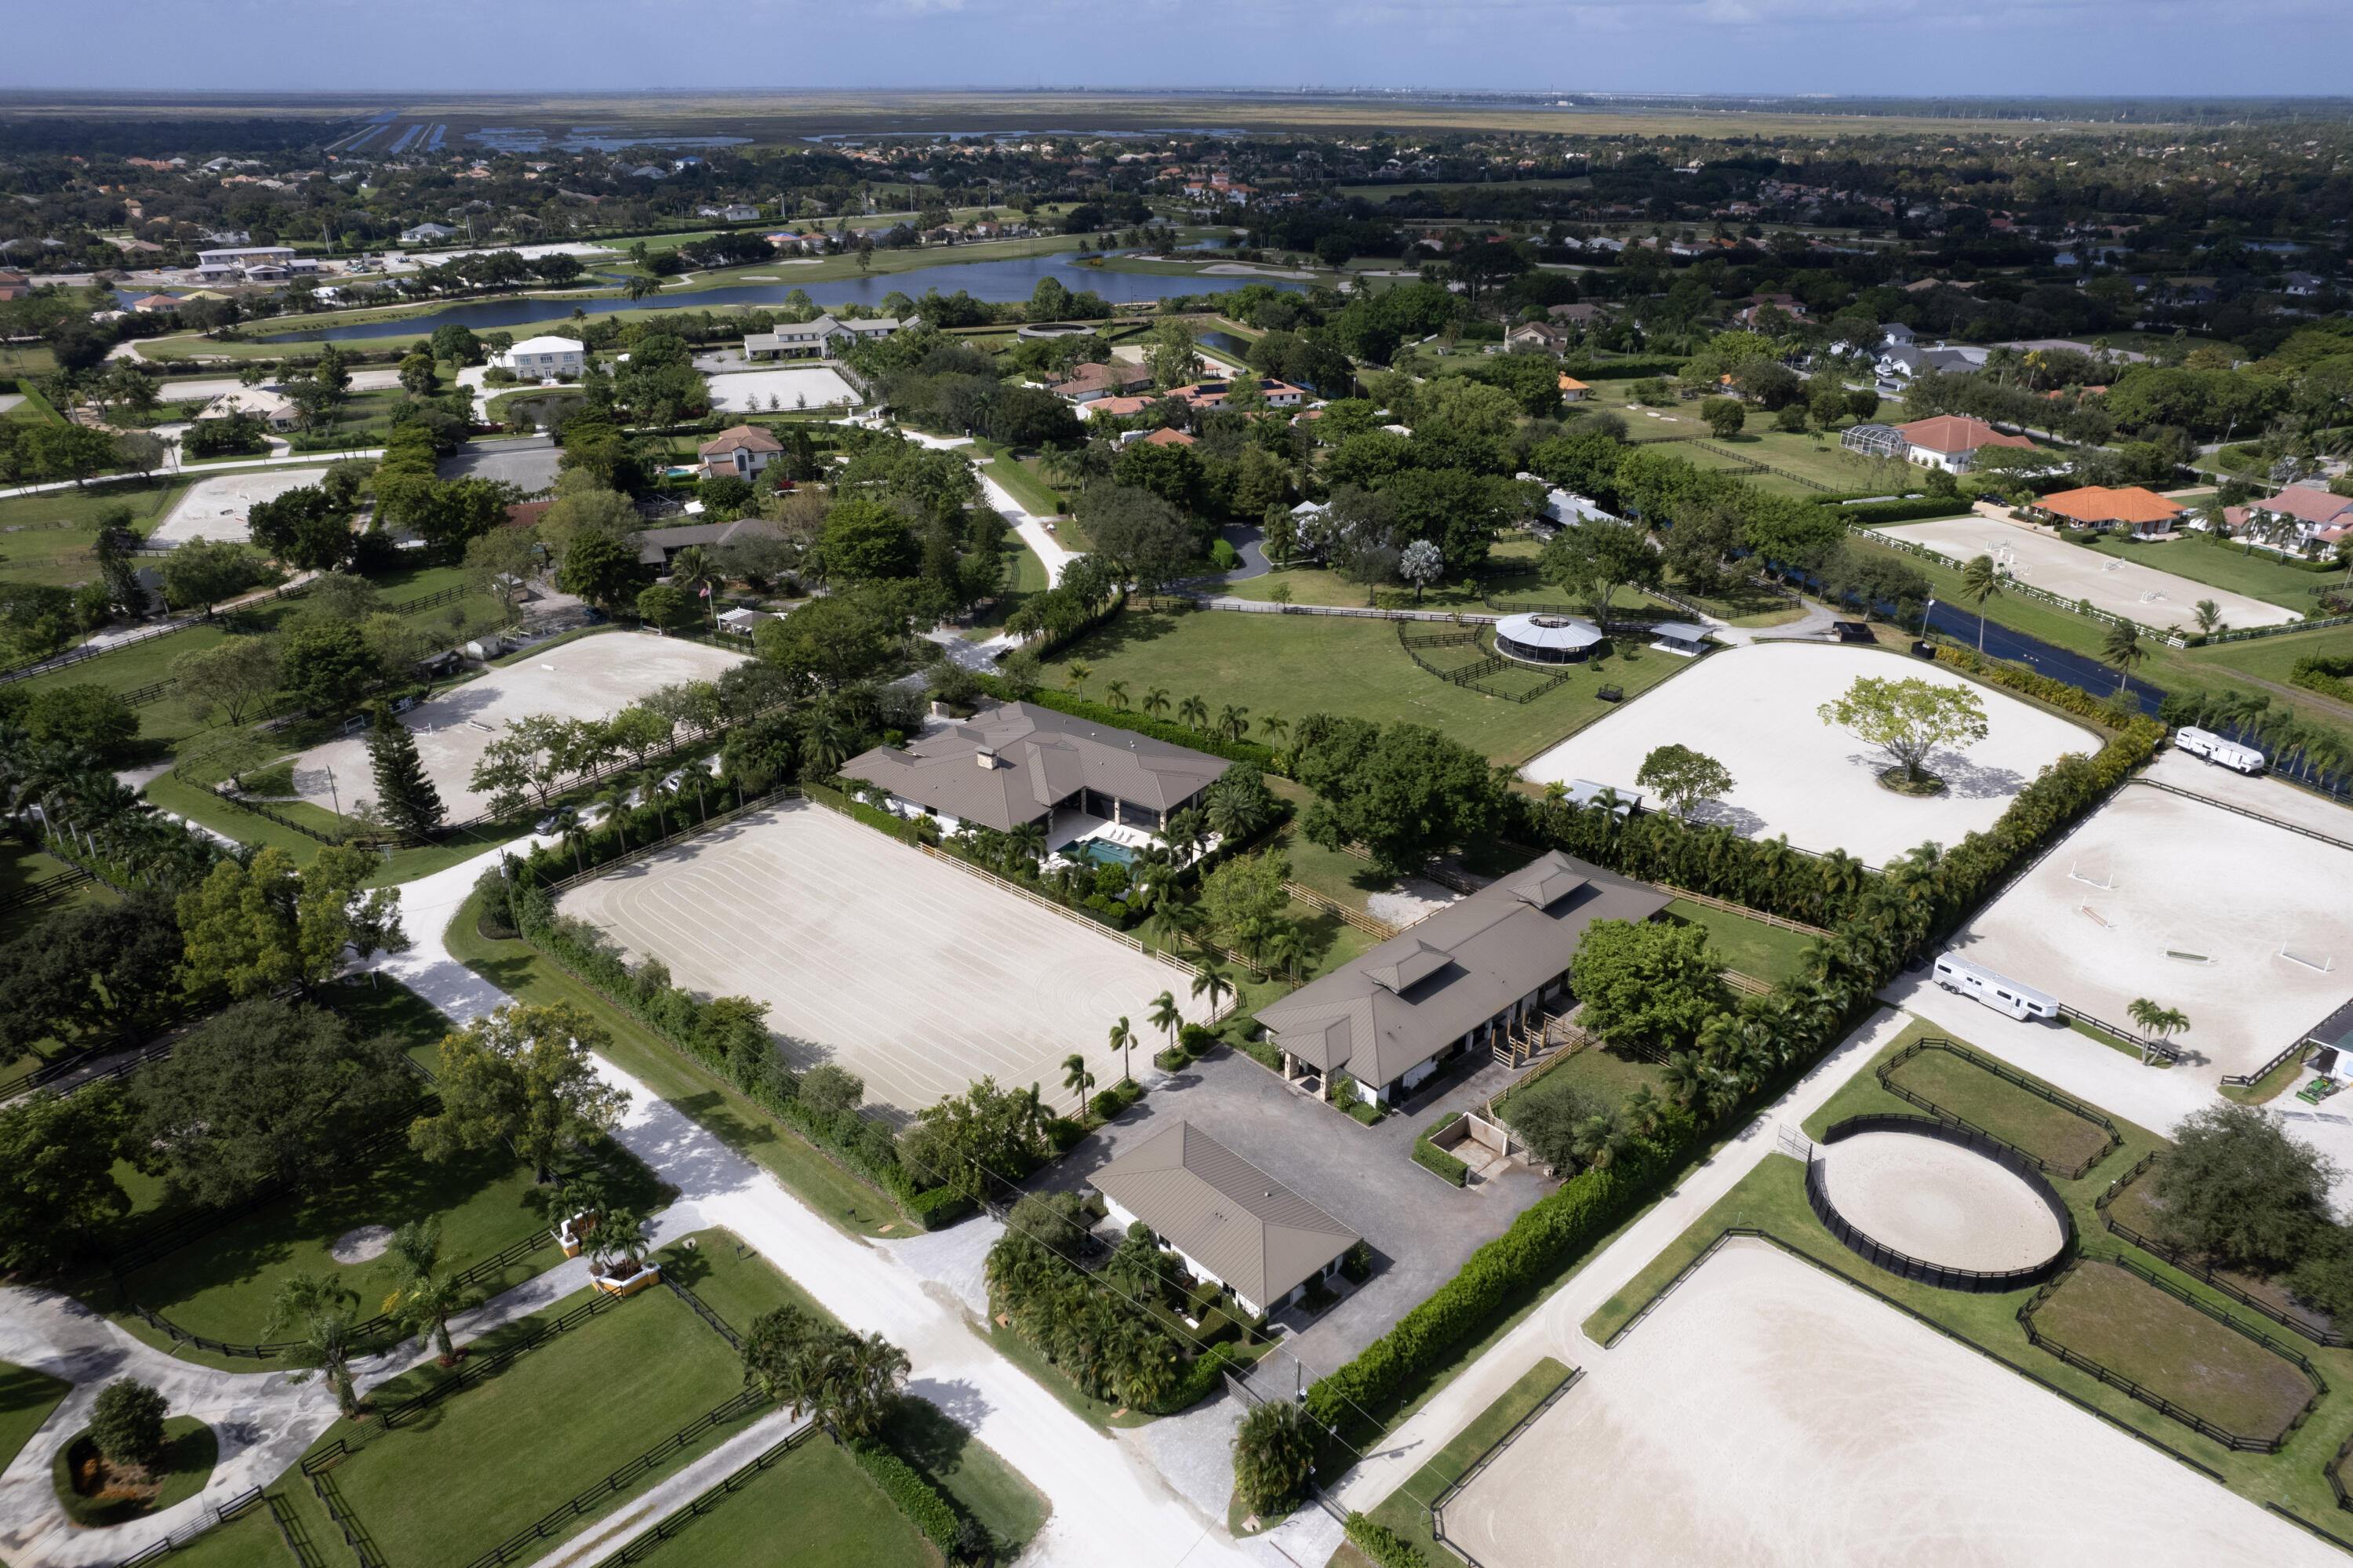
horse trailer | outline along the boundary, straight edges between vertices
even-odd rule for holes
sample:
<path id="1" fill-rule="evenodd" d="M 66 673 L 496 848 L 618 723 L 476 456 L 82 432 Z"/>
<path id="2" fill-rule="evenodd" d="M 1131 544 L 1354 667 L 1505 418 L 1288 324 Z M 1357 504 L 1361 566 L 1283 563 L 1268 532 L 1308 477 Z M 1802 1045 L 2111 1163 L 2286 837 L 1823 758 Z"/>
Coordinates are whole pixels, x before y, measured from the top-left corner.
<path id="1" fill-rule="evenodd" d="M 1964 959 L 1947 954 L 1936 957 L 1933 969 L 1936 983 L 1950 992 L 1968 996 L 2019 1021 L 2032 1018 L 2057 1020 L 2062 1014 L 2056 999 Z"/>
<path id="2" fill-rule="evenodd" d="M 2178 748 L 2251 777 L 2262 774 L 2267 762 L 2264 754 L 2254 748 L 2232 742 L 2218 735 L 2200 728 L 2185 726 L 2177 732 L 2175 742 Z"/>

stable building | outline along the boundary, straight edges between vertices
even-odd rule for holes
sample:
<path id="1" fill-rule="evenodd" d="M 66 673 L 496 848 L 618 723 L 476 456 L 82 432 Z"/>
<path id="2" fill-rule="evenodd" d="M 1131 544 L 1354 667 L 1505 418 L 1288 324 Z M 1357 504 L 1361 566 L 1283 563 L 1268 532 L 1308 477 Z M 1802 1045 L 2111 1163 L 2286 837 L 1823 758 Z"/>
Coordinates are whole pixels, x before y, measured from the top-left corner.
<path id="1" fill-rule="evenodd" d="M 1567 1005 L 1571 967 L 1587 928 L 1597 920 L 1648 921 L 1672 902 L 1668 895 L 1555 851 L 1464 899 L 1438 910 L 1408 930 L 1290 995 L 1260 1008 L 1257 1017 L 1281 1052 L 1285 1077 L 1345 1073 L 1366 1102 L 1388 1102 L 1420 1086 L 1451 1058 L 1492 1044 L 1522 1022 Z"/>
<path id="2" fill-rule="evenodd" d="M 2135 536 L 2152 537 L 2169 534 L 2187 509 L 2179 503 L 2141 487 L 2089 486 L 2048 494 L 2032 503 L 2032 509 L 2052 521 L 2097 529 L 2120 528 Z"/>
<path id="3" fill-rule="evenodd" d="M 911 741 L 904 749 L 879 747 L 848 761 L 840 772 L 885 790 L 897 815 L 938 817 L 948 831 L 968 822 L 1005 832 L 1031 822 L 1045 828 L 1050 841 L 1065 815 L 1082 815 L 1146 832 L 1162 832 L 1174 813 L 1199 804 L 1205 790 L 1232 765 L 1224 759 L 1130 731 L 1098 725 L 1030 704 L 1004 702 L 983 708 L 970 720 L 937 729 Z"/>
<path id="4" fill-rule="evenodd" d="M 1214 1281 L 1230 1290 L 1242 1308 L 1255 1316 L 1280 1309 L 1335 1276 L 1344 1258 L 1362 1240 L 1358 1234 L 1187 1122 L 1179 1120 L 1105 1165 L 1090 1179 L 1113 1219 L 1124 1224 L 1141 1223 L 1198 1277 Z"/>

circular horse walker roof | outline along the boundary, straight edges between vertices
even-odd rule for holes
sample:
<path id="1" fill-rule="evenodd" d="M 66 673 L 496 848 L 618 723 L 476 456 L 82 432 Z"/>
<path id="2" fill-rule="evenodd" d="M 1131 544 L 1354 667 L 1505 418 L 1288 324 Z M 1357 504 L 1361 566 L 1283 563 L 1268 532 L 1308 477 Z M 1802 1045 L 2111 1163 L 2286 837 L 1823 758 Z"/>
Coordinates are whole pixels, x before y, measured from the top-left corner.
<path id="1" fill-rule="evenodd" d="M 1569 617 L 1544 614 L 1519 614 L 1504 618 L 1496 623 L 1496 644 L 1498 652 L 1508 657 L 1532 662 L 1558 663 L 1581 658 L 1604 638 L 1600 630 L 1590 622 Z"/>

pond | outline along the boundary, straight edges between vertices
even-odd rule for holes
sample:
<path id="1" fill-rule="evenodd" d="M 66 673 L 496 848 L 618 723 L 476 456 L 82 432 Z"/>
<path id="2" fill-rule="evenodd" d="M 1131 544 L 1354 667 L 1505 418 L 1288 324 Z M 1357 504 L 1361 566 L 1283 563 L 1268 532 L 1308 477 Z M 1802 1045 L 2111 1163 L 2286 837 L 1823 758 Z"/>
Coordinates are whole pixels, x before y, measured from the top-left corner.
<path id="1" fill-rule="evenodd" d="M 779 267 L 779 281 L 719 288 L 638 304 L 619 297 L 576 302 L 512 298 L 457 302 L 435 312 L 372 323 L 326 327 L 257 337 L 273 343 L 345 341 L 427 334 L 444 324 L 463 324 L 478 332 L 566 321 L 575 308 L 591 316 L 652 307 L 713 309 L 732 305 L 780 305 L 797 289 L 820 306 L 849 304 L 875 306 L 894 291 L 914 298 L 934 288 L 949 296 L 961 290 L 980 300 L 995 302 L 1028 301 L 1041 280 L 1051 277 L 1074 292 L 1092 291 L 1113 303 L 1230 291 L 1261 280 L 1229 277 L 1191 277 L 1125 272 L 1085 265 L 1068 254 L 934 265 L 900 272 L 802 283 L 792 279 L 790 267 Z M 1296 291 L 1300 284 L 1281 281 L 1275 287 Z"/>

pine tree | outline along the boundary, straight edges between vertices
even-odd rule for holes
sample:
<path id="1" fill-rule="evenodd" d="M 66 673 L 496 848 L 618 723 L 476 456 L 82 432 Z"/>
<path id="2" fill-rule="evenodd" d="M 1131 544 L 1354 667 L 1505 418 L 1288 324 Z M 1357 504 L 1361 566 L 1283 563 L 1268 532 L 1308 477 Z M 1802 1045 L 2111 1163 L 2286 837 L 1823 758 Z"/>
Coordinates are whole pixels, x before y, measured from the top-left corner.
<path id="1" fill-rule="evenodd" d="M 377 704 L 374 710 L 368 745 L 381 810 L 391 823 L 402 832 L 419 838 L 430 837 L 442 823 L 448 810 L 424 768 L 412 735 L 406 726 L 396 722 L 384 704 Z"/>

